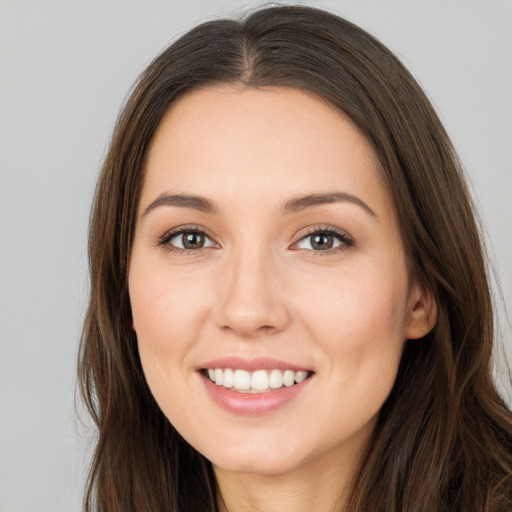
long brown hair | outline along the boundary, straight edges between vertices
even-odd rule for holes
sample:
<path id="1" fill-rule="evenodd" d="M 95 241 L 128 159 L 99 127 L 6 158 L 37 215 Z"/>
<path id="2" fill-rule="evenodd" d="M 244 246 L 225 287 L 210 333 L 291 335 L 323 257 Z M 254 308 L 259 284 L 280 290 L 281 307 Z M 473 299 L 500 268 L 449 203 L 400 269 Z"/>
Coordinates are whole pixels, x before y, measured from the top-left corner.
<path id="1" fill-rule="evenodd" d="M 217 491 L 210 463 L 182 439 L 158 408 L 145 381 L 133 330 L 127 284 L 127 269 L 148 146 L 164 114 L 175 100 L 192 89 L 219 83 L 241 84 L 248 87 L 289 86 L 306 90 L 330 102 L 351 118 L 372 144 L 380 158 L 387 187 L 394 200 L 411 274 L 432 292 L 438 305 L 438 323 L 424 339 L 407 342 L 394 388 L 383 407 L 371 443 L 354 472 L 353 485 L 346 509 L 355 512 L 510 511 L 512 507 L 512 415 L 497 392 L 490 373 L 493 341 L 493 311 L 479 231 L 459 160 L 434 110 L 415 80 L 387 48 L 361 29 L 332 14 L 306 7 L 282 6 L 258 10 L 239 21 L 221 20 L 204 23 L 180 38 L 153 61 L 138 80 L 118 120 L 97 186 L 90 224 L 89 247 L 91 290 L 79 357 L 79 378 L 81 393 L 99 429 L 84 502 L 85 511 L 216 511 Z"/>

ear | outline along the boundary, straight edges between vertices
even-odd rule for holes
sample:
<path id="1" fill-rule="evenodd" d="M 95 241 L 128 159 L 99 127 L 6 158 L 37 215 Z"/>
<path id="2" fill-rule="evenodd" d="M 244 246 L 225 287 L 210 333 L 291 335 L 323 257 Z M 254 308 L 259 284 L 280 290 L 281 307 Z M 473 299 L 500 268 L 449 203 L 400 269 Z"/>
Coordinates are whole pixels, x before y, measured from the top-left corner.
<path id="1" fill-rule="evenodd" d="M 436 324 L 438 311 L 437 303 L 431 291 L 421 286 L 418 282 L 414 282 L 410 289 L 408 303 L 408 313 L 405 332 L 405 339 L 418 339 L 429 333 Z"/>

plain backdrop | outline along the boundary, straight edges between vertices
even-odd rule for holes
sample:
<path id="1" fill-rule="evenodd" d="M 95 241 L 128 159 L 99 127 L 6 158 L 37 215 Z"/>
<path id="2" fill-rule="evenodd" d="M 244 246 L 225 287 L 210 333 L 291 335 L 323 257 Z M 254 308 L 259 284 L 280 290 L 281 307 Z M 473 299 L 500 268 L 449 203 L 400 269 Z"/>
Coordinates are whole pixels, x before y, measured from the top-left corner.
<path id="1" fill-rule="evenodd" d="M 0 1 L 0 471 L 0 512 L 65 512 L 79 511 L 92 434 L 75 416 L 75 363 L 80 329 L 87 298 L 86 242 L 88 214 L 96 177 L 118 111 L 134 79 L 160 50 L 193 25 L 215 16 L 236 14 L 263 2 L 194 0 L 158 2 L 37 1 Z M 472 1 L 323 1 L 308 2 L 343 15 L 377 36 L 400 57 L 427 90 L 465 164 L 487 231 L 493 266 L 501 282 L 502 294 L 495 283 L 503 342 L 510 355 L 512 342 L 504 307 L 512 305 L 512 1 Z"/>

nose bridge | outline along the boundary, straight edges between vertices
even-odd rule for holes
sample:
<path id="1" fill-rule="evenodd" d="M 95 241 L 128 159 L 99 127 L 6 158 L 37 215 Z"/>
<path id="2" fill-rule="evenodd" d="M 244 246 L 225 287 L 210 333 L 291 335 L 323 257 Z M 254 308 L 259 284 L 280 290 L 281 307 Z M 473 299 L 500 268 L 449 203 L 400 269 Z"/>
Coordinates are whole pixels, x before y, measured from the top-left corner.
<path id="1" fill-rule="evenodd" d="M 216 310 L 216 321 L 220 327 L 231 330 L 244 337 L 254 337 L 264 332 L 268 333 L 282 330 L 286 324 L 288 316 L 284 303 L 281 298 L 278 262 L 269 249 L 262 243 L 256 243 L 251 240 L 237 244 L 230 253 L 222 266 L 218 287 L 219 291 L 219 298 Z"/>

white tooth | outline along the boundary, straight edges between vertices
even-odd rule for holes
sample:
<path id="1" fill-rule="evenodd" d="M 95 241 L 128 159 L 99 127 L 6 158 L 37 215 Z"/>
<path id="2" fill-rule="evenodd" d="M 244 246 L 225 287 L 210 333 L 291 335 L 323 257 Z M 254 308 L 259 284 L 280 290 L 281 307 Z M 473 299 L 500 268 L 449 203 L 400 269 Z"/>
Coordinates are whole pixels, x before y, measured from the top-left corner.
<path id="1" fill-rule="evenodd" d="M 290 370 L 286 370 L 283 375 L 283 381 L 284 385 L 288 387 L 293 385 L 294 383 L 294 374 L 295 372 Z"/>
<path id="2" fill-rule="evenodd" d="M 283 375 L 282 371 L 278 369 L 275 369 L 270 372 L 269 379 L 269 387 L 273 389 L 277 389 L 283 386 Z"/>
<path id="3" fill-rule="evenodd" d="M 215 371 L 212 369 L 208 369 L 208 374 L 211 381 L 215 382 Z"/>
<path id="4" fill-rule="evenodd" d="M 249 372 L 242 370 L 235 370 L 234 375 L 234 382 L 233 386 L 239 390 L 249 390 L 251 385 L 251 378 Z"/>
<path id="5" fill-rule="evenodd" d="M 308 372 L 306 371 L 299 371 L 295 372 L 295 379 L 294 379 L 296 383 L 299 383 L 305 380 L 308 374 Z"/>
<path id="6" fill-rule="evenodd" d="M 222 385 L 227 388 L 229 388 L 233 387 L 234 383 L 234 374 L 232 369 L 225 369 L 223 375 L 223 380 Z"/>
<path id="7" fill-rule="evenodd" d="M 223 373 L 222 369 L 215 369 L 214 373 L 215 377 L 215 384 L 220 385 L 222 385 L 223 381 Z"/>
<path id="8" fill-rule="evenodd" d="M 265 370 L 258 370 L 253 373 L 251 377 L 251 388 L 254 390 L 263 391 L 268 389 L 269 385 L 269 376 Z"/>

